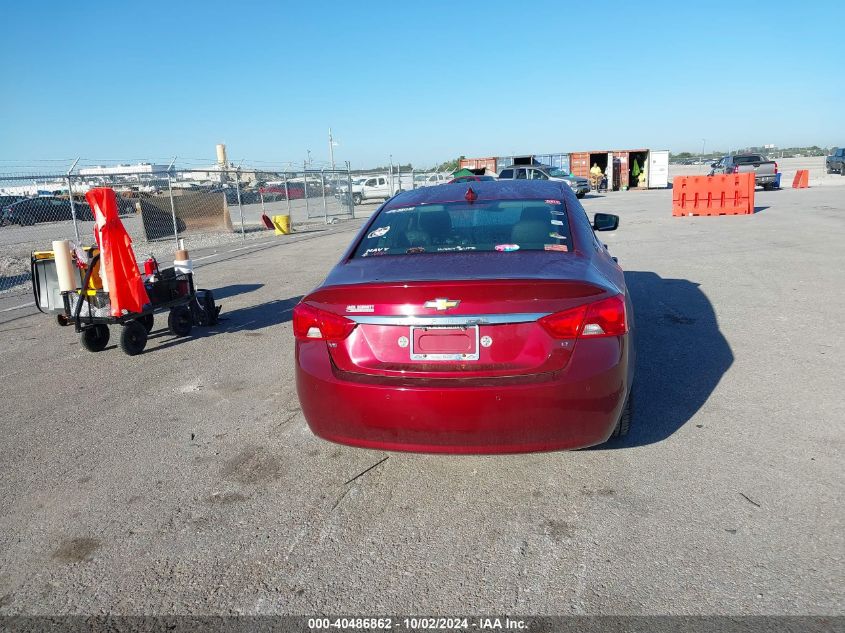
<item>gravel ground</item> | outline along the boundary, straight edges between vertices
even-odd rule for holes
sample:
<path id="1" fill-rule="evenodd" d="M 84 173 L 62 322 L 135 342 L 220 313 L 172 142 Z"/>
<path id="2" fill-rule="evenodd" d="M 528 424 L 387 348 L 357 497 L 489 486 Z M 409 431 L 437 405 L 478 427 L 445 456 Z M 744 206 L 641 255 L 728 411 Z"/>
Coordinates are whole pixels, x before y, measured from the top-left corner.
<path id="1" fill-rule="evenodd" d="M 368 613 L 671 614 L 843 614 L 842 403 L 843 345 L 845 200 L 834 188 L 758 192 L 755 216 L 671 218 L 670 191 L 631 192 L 585 198 L 587 211 L 614 211 L 622 216 L 620 231 L 602 236 L 628 272 L 640 336 L 635 428 L 624 441 L 591 450 L 515 456 L 460 457 L 388 453 L 335 446 L 311 436 L 300 413 L 293 382 L 292 306 L 332 267 L 358 221 L 320 232 L 202 255 L 199 285 L 216 289 L 226 321 L 189 339 L 174 340 L 158 326 L 145 354 L 130 359 L 113 347 L 95 356 L 80 349 L 75 333 L 25 309 L 0 312 L 3 397 L 0 401 L 0 614 Z"/>

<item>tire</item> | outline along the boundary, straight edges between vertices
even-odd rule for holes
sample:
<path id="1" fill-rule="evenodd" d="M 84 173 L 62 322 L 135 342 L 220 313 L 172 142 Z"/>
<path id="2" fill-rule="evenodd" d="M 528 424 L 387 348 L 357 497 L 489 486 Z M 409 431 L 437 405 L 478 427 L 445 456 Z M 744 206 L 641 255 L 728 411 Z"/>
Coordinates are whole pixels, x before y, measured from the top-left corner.
<path id="1" fill-rule="evenodd" d="M 104 350 L 108 343 L 110 336 L 110 331 L 107 325 L 101 324 L 97 324 L 85 330 L 81 333 L 81 343 L 84 348 L 91 352 L 98 352 Z"/>
<path id="2" fill-rule="evenodd" d="M 168 318 L 168 326 L 171 333 L 176 336 L 180 337 L 187 336 L 191 331 L 193 323 L 192 315 L 189 309 L 185 306 L 178 306 L 171 309 Z"/>
<path id="3" fill-rule="evenodd" d="M 619 419 L 615 428 L 611 435 L 611 439 L 624 437 L 629 433 L 634 411 L 634 407 L 633 388 L 629 393 L 629 394 Z"/>
<path id="4" fill-rule="evenodd" d="M 151 332 L 154 326 L 154 317 L 154 314 L 145 315 L 136 320 L 142 324 L 147 332 Z"/>
<path id="5" fill-rule="evenodd" d="M 840 164 L 840 168 L 839 172 L 841 176 L 845 176 L 845 162 L 844 162 Z"/>
<path id="6" fill-rule="evenodd" d="M 140 321 L 127 321 L 123 326 L 120 337 L 120 348 L 128 355 L 133 356 L 142 353 L 147 343 L 147 331 L 144 326 Z"/>
<path id="7" fill-rule="evenodd" d="M 363 201 L 362 197 L 360 193 L 354 193 L 353 196 L 353 204 L 357 206 L 361 205 Z"/>
<path id="8" fill-rule="evenodd" d="M 762 186 L 764 191 L 770 191 L 774 190 L 774 185 L 772 184 L 763 184 Z"/>
<path id="9" fill-rule="evenodd" d="M 578 199 L 582 199 L 587 194 L 583 193 L 577 193 L 576 196 Z"/>

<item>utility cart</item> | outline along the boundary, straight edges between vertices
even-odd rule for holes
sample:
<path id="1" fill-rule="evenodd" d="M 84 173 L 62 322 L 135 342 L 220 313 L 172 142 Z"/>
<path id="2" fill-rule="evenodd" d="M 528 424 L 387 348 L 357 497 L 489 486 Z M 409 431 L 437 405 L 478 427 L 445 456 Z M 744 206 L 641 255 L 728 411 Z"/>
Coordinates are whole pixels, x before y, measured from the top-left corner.
<path id="1" fill-rule="evenodd" d="M 128 355 L 139 355 L 145 348 L 149 333 L 153 327 L 156 313 L 168 313 L 168 327 L 173 336 L 184 337 L 191 333 L 193 325 L 208 326 L 217 323 L 220 307 L 216 306 L 211 290 L 195 289 L 193 274 L 172 268 L 160 269 L 153 259 L 144 285 L 151 302 L 140 312 L 127 312 L 120 316 L 112 316 L 109 293 L 95 286 L 92 276 L 98 268 L 100 253 L 94 254 L 87 265 L 79 287 L 70 291 L 58 292 L 47 265 L 51 261 L 40 253 L 33 253 L 32 274 L 36 305 L 42 312 L 56 312 L 58 324 L 66 326 L 73 325 L 80 336 L 83 347 L 92 352 L 103 351 L 110 339 L 110 326 L 120 326 L 119 346 Z"/>

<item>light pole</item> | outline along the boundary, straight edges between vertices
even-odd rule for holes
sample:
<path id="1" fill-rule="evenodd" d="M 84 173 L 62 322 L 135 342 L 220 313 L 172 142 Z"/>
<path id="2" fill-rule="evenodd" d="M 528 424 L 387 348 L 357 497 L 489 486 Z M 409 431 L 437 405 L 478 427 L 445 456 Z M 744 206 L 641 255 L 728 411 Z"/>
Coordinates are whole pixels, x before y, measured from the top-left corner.
<path id="1" fill-rule="evenodd" d="M 330 159 L 331 169 L 335 171 L 335 162 L 334 158 L 333 147 L 337 144 L 333 140 L 331 128 L 329 126 L 329 143 Z"/>
<path id="2" fill-rule="evenodd" d="M 705 150 L 706 143 L 706 139 L 702 139 L 702 148 L 700 158 L 702 164 L 704 164 L 704 158 L 703 158 Z"/>

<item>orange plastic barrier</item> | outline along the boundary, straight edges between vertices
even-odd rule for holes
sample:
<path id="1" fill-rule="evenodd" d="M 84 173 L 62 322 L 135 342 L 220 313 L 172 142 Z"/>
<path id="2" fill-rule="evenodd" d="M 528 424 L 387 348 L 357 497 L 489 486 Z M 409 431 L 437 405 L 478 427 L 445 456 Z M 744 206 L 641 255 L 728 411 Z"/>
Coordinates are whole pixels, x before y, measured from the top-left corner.
<path id="1" fill-rule="evenodd" d="M 700 216 L 754 214 L 755 175 L 752 171 L 748 173 L 708 176 L 676 177 L 673 182 L 673 197 L 672 216 Z"/>
<path id="2" fill-rule="evenodd" d="M 793 181 L 792 188 L 799 189 L 804 188 L 808 188 L 809 174 L 809 170 L 797 170 Z"/>

